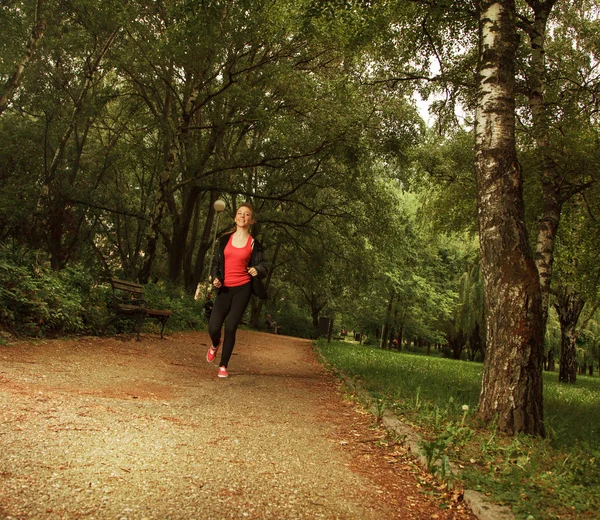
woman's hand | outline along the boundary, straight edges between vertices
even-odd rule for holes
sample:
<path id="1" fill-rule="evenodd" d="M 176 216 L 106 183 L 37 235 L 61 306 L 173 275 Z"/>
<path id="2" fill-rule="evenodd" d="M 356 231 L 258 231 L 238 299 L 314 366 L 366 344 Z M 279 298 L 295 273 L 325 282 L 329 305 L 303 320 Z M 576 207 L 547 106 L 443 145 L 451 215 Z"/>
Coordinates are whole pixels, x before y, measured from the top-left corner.
<path id="1" fill-rule="evenodd" d="M 213 280 L 213 284 L 216 288 L 220 288 L 222 285 L 221 281 L 217 278 L 214 278 Z"/>
<path id="2" fill-rule="evenodd" d="M 257 276 L 258 274 L 258 273 L 256 269 L 257 268 L 251 267 L 247 269 L 247 272 L 253 277 Z"/>

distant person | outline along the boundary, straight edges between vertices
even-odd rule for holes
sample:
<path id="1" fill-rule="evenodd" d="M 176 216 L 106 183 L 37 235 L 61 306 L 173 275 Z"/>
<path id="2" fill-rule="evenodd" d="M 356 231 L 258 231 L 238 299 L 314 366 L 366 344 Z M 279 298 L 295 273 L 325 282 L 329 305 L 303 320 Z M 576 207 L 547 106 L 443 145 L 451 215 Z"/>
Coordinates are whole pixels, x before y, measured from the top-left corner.
<path id="1" fill-rule="evenodd" d="M 214 305 L 212 292 L 207 293 L 207 298 L 204 304 L 204 308 L 205 316 L 207 320 L 211 320 L 210 319 L 212 313 L 213 305 Z"/>
<path id="2" fill-rule="evenodd" d="M 273 320 L 271 314 L 267 314 L 267 317 L 265 322 L 268 329 L 269 328 L 274 334 L 279 334 L 279 330 L 280 328 L 275 320 Z"/>
<path id="3" fill-rule="evenodd" d="M 224 323 L 223 347 L 217 377 L 224 378 L 228 377 L 227 367 L 234 348 L 237 330 L 253 292 L 263 299 L 267 295 L 261 280 L 268 274 L 262 245 L 250 235 L 250 226 L 255 222 L 253 206 L 249 202 L 245 202 L 238 207 L 235 217 L 235 230 L 220 237 L 211 267 L 212 284 L 218 289 L 208 326 L 208 330 L 212 343 L 207 353 L 207 362 L 213 361 L 221 344 L 221 330 Z"/>

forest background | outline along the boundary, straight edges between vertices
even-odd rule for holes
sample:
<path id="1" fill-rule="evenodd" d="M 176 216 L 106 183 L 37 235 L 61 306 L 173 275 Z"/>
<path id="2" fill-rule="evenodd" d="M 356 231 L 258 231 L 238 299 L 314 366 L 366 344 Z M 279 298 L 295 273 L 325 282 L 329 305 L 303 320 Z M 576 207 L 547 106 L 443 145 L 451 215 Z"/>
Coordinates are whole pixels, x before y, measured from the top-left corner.
<path id="1" fill-rule="evenodd" d="M 231 228 L 234 208 L 245 199 L 253 202 L 258 221 L 252 232 L 264 245 L 269 264 L 267 302 L 253 299 L 247 324 L 260 328 L 269 312 L 287 334 L 314 337 L 321 317 L 332 318 L 336 329 L 354 331 L 387 348 L 396 340 L 399 347 L 485 362 L 480 416 L 499 414 L 502 431 L 543 434 L 541 368 L 553 370 L 558 359 L 559 381 L 572 385 L 582 373 L 594 376 L 600 370 L 599 275 L 598 103 L 599 3 L 595 1 L 450 2 L 408 1 L 222 1 L 6 0 L 0 7 L 0 70 L 0 322 L 5 335 L 104 334 L 123 330 L 110 313 L 110 276 L 143 282 L 152 305 L 175 310 L 169 326 L 179 329 L 204 327 L 202 300 L 208 286 L 208 266 L 214 234 Z M 485 404 L 517 402 L 516 408 L 498 411 Z M 431 115 L 426 123 L 419 109 L 419 100 L 427 101 Z M 217 217 L 213 203 L 224 199 L 227 209 Z M 516 399 L 493 397 L 517 389 Z M 506 87 L 504 93 L 486 89 L 492 84 Z M 513 373 L 528 376 L 511 386 Z"/>

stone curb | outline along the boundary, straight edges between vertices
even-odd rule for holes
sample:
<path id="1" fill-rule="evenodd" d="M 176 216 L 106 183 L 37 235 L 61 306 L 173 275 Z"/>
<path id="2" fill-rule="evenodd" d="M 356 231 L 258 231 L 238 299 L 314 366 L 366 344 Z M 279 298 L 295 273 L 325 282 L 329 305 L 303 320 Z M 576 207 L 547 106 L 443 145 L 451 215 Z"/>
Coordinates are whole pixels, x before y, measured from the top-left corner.
<path id="1" fill-rule="evenodd" d="M 476 491 L 464 489 L 463 494 L 464 500 L 479 520 L 516 520 L 509 507 L 491 503 L 485 495 Z M 420 437 L 414 429 L 402 422 L 392 413 L 388 411 L 384 411 L 381 419 L 383 424 L 388 431 L 392 431 L 403 439 L 403 442 L 416 457 L 420 464 L 426 469 L 426 458 L 419 444 Z M 367 403 L 373 399 L 371 395 L 363 389 L 358 381 L 350 378 L 345 374 L 328 363 L 317 351 L 318 356 L 323 364 L 343 381 L 347 388 L 358 395 L 362 402 Z M 381 415 L 376 406 L 372 405 L 367 407 L 367 410 L 376 416 Z M 454 475 L 459 475 L 458 471 L 453 468 L 451 470 Z"/>

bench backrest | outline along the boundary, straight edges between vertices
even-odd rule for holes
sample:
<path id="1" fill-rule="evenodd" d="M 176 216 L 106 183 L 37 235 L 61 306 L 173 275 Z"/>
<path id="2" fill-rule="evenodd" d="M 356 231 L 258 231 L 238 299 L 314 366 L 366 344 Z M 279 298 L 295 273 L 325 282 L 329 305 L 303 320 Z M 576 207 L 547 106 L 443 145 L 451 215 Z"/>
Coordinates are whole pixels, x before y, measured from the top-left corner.
<path id="1" fill-rule="evenodd" d="M 142 285 L 134 282 L 112 278 L 111 280 L 111 284 L 113 291 L 113 298 L 118 304 L 135 305 L 141 308 L 145 307 L 144 293 L 144 289 Z"/>
<path id="2" fill-rule="evenodd" d="M 143 296 L 144 290 L 143 285 L 128 281 L 112 278 L 111 283 L 113 290 L 119 290 L 135 294 L 136 295 Z"/>

